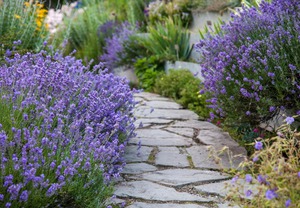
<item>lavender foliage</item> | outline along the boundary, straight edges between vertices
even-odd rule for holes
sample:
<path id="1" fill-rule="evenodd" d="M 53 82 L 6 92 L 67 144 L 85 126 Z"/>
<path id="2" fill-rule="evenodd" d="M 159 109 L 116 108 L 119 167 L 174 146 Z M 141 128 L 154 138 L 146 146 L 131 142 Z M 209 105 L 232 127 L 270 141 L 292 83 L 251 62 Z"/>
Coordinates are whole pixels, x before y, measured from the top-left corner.
<path id="1" fill-rule="evenodd" d="M 200 52 L 201 58 L 202 74 L 204 78 L 205 91 L 211 95 L 210 106 L 218 114 L 222 117 L 226 117 L 227 121 L 233 123 L 249 123 L 255 126 L 262 121 L 266 121 L 273 117 L 281 110 L 289 109 L 293 115 L 300 109 L 300 64 L 299 60 L 300 54 L 300 1 L 296 0 L 275 0 L 270 3 L 263 2 L 260 8 L 243 8 L 240 13 L 232 16 L 232 21 L 228 24 L 223 26 L 221 33 L 214 35 L 208 34 L 205 39 L 196 44 L 195 48 Z"/>
<path id="2" fill-rule="evenodd" d="M 124 22 L 118 27 L 116 29 L 111 38 L 107 38 L 106 40 L 106 44 L 104 48 L 104 54 L 100 57 L 100 61 L 104 63 L 107 68 L 111 70 L 119 66 L 120 62 L 121 63 L 125 56 L 124 51 L 124 43 L 129 40 L 130 37 L 136 33 L 138 29 L 137 27 L 130 24 L 128 22 Z"/>
<path id="3" fill-rule="evenodd" d="M 123 157 L 124 149 L 134 130 L 132 111 L 134 107 L 133 95 L 126 81 L 102 70 L 104 65 L 96 65 L 93 72 L 83 65 L 81 60 L 77 60 L 71 56 L 64 57 L 58 52 L 53 52 L 53 56 L 44 50 L 37 54 L 28 53 L 22 56 L 16 53 L 14 57 L 6 57 L 4 64 L 0 65 L 0 164 L 1 168 L 0 187 L 0 207 L 10 206 L 15 207 L 27 207 L 25 203 L 34 202 L 35 195 L 42 195 L 40 203 L 51 197 L 56 195 L 76 177 L 85 181 L 85 187 L 92 183 L 91 173 L 100 172 L 108 184 L 112 178 L 117 177 L 125 164 Z"/>

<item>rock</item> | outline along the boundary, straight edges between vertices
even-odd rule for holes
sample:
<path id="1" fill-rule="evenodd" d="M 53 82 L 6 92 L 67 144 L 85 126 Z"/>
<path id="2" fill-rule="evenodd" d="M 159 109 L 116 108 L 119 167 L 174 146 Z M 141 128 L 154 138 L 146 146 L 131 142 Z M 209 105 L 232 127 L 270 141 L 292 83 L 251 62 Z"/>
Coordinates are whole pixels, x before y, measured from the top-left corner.
<path id="1" fill-rule="evenodd" d="M 140 97 L 145 99 L 143 100 L 147 100 L 149 101 L 153 100 L 158 101 L 171 101 L 170 99 L 163 97 L 157 94 L 146 92 L 140 92 L 142 93 L 137 93 L 133 96 L 136 97 Z"/>
<path id="2" fill-rule="evenodd" d="M 167 130 L 175 133 L 181 135 L 191 138 L 194 136 L 194 130 L 191 128 L 179 128 L 167 127 L 169 128 L 164 128 Z"/>
<path id="3" fill-rule="evenodd" d="M 190 146 L 195 143 L 190 139 L 180 138 L 160 138 L 156 139 L 152 138 L 132 138 L 129 143 L 132 144 L 138 144 L 140 141 L 142 145 L 147 146 L 171 146 L 186 147 Z"/>
<path id="4" fill-rule="evenodd" d="M 157 169 L 156 167 L 145 163 L 133 163 L 129 164 L 126 164 L 126 165 L 123 170 L 122 173 L 125 174 L 139 174 L 152 171 L 156 171 Z"/>
<path id="5" fill-rule="evenodd" d="M 142 127 L 146 127 L 152 125 L 156 125 L 169 124 L 173 121 L 172 120 L 164 119 L 150 119 L 145 118 L 141 119 L 137 119 L 134 123 L 136 127 L 139 127 L 140 123 L 142 123 Z"/>
<path id="6" fill-rule="evenodd" d="M 135 132 L 137 133 L 136 137 L 130 140 L 129 143 L 132 144 L 138 144 L 140 141 L 142 145 L 147 146 L 190 146 L 194 142 L 190 139 L 188 139 L 182 136 L 165 131 L 161 129 L 139 129 Z"/>
<path id="7" fill-rule="evenodd" d="M 151 101 L 145 102 L 145 105 L 156 109 L 181 109 L 182 107 L 182 106 L 174 102 L 166 101 L 159 101 L 153 100 L 155 101 Z"/>
<path id="8" fill-rule="evenodd" d="M 149 204 L 141 202 L 136 202 L 126 208 L 204 208 L 206 207 L 194 204 L 169 204 L 171 203 L 165 204 Z"/>
<path id="9" fill-rule="evenodd" d="M 189 169 L 169 169 L 165 170 L 146 173 L 130 177 L 133 178 L 142 179 L 159 183 L 171 186 L 178 187 L 195 183 L 205 183 L 218 181 L 226 179 L 230 178 L 229 177 L 228 175 L 219 173 L 220 172 L 212 171 L 201 170 Z"/>
<path id="10" fill-rule="evenodd" d="M 220 128 L 211 123 L 204 121 L 193 120 L 189 120 L 187 121 L 176 121 L 175 124 L 171 125 L 171 127 L 173 127 L 178 128 L 176 127 L 183 128 L 181 127 L 193 128 L 201 130 L 206 130 L 204 129 L 211 130 L 217 130 Z"/>
<path id="11" fill-rule="evenodd" d="M 219 156 L 221 160 L 222 164 L 222 168 L 213 158 L 209 158 L 210 153 L 207 146 L 193 146 L 188 148 L 187 149 L 188 154 L 189 153 L 191 157 L 195 167 L 200 168 L 212 169 L 233 168 L 238 168 L 239 164 L 244 160 L 244 156 L 239 157 L 229 158 L 227 154 L 225 153 Z"/>
<path id="12" fill-rule="evenodd" d="M 136 117 L 143 118 L 159 118 L 166 119 L 183 120 L 187 120 L 191 119 L 196 120 L 198 119 L 198 115 L 195 113 L 189 110 L 185 110 L 181 109 L 180 110 L 172 109 L 155 109 L 145 106 L 140 106 L 139 109 L 134 112 L 134 114 Z"/>
<path id="13" fill-rule="evenodd" d="M 133 181 L 129 182 L 126 182 L 121 184 L 117 186 L 116 187 L 115 195 L 119 197 L 125 198 L 130 198 L 146 200 L 166 202 L 209 202 L 209 200 L 199 196 L 190 194 L 189 193 L 181 192 L 176 191 L 174 188 L 166 187 L 161 185 L 146 181 Z"/>
<path id="14" fill-rule="evenodd" d="M 159 147 L 159 151 L 156 156 L 156 159 L 155 164 L 158 165 L 165 166 L 184 167 L 190 167 L 189 162 L 187 159 L 187 155 L 185 154 L 180 153 L 179 149 L 175 147 Z"/>
<path id="15" fill-rule="evenodd" d="M 126 147 L 125 156 L 125 160 L 127 163 L 134 162 L 146 162 L 148 159 L 151 152 L 153 148 L 149 147 L 144 147 L 143 145 L 138 151 L 138 147 L 136 146 L 128 146 Z"/>
<path id="16" fill-rule="evenodd" d="M 197 190 L 197 191 L 206 193 L 211 194 L 216 194 L 225 197 L 228 192 L 228 187 L 226 187 L 226 183 L 227 184 L 231 183 L 231 180 L 227 180 L 225 181 L 214 183 L 205 184 L 193 187 Z"/>

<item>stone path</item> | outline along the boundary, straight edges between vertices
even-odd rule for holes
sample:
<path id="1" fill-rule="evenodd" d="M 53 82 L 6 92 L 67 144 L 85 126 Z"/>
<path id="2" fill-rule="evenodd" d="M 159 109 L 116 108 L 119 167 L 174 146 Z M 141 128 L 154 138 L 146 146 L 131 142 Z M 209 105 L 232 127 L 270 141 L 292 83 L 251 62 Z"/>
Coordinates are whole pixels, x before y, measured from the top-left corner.
<path id="1" fill-rule="evenodd" d="M 245 149 L 241 147 L 226 133 L 216 126 L 208 122 L 198 120 L 198 116 L 191 111 L 182 109 L 182 107 L 171 100 L 155 94 L 147 93 L 140 93 L 135 96 L 136 101 L 139 103 L 135 111 L 137 129 L 135 138 L 131 140 L 126 152 L 125 156 L 127 164 L 122 174 L 123 180 L 116 186 L 115 193 L 116 196 L 115 203 L 126 203 L 126 207 L 131 208 L 191 208 L 214 207 L 230 207 L 228 203 L 223 198 L 226 194 L 226 183 L 230 182 L 230 176 L 221 172 L 219 163 L 222 163 L 224 168 L 236 167 L 243 160 L 246 153 Z M 228 146 L 234 157 L 232 161 L 227 154 L 222 154 L 220 160 L 209 158 L 209 146 L 214 147 L 217 151 L 222 149 L 224 145 Z"/>

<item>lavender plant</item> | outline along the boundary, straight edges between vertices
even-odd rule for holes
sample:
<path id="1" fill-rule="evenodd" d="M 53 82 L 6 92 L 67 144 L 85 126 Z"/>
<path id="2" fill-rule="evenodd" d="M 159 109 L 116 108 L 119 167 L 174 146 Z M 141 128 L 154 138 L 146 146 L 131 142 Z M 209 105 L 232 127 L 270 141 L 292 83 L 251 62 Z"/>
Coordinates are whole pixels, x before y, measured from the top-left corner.
<path id="1" fill-rule="evenodd" d="M 57 51 L 52 54 L 43 50 L 36 54 L 28 53 L 24 55 L 5 56 L 5 63 L 0 66 L 0 162 L 1 169 L 0 186 L 0 207 L 54 207 L 63 206 L 80 207 L 102 207 L 104 199 L 102 197 L 104 192 L 109 192 L 108 185 L 112 179 L 118 177 L 124 165 L 123 155 L 128 139 L 132 136 L 134 128 L 131 112 L 134 106 L 133 95 L 129 88 L 127 81 L 105 72 L 103 65 L 96 65 L 93 72 L 83 65 L 81 60 L 77 60 L 71 56 L 64 57 Z"/>
<path id="2" fill-rule="evenodd" d="M 285 1 L 275 0 L 271 3 L 263 2 L 259 9 L 254 8 L 245 8 L 238 14 L 232 16 L 233 20 L 228 24 L 222 27 L 222 32 L 214 36 L 209 34 L 195 46 L 201 55 L 202 74 L 204 78 L 205 91 L 207 91 L 211 94 L 210 105 L 220 116 L 225 117 L 227 122 L 232 123 L 249 123 L 252 125 L 256 125 L 273 117 L 281 110 L 287 109 L 293 114 L 300 113 L 300 102 L 299 104 L 300 90 L 299 49 L 300 43 L 299 34 L 300 12 L 300 2 L 296 0 L 289 0 Z"/>
<path id="3" fill-rule="evenodd" d="M 118 28 L 117 27 L 115 33 L 113 34 L 111 38 L 107 38 L 106 41 L 106 45 L 104 48 L 104 53 L 100 58 L 101 61 L 111 70 L 116 67 L 118 67 L 126 55 L 126 54 L 122 53 L 124 52 L 124 46 L 125 42 L 129 40 L 130 37 L 136 33 L 138 28 L 137 27 L 132 25 L 127 22 L 123 22 Z"/>

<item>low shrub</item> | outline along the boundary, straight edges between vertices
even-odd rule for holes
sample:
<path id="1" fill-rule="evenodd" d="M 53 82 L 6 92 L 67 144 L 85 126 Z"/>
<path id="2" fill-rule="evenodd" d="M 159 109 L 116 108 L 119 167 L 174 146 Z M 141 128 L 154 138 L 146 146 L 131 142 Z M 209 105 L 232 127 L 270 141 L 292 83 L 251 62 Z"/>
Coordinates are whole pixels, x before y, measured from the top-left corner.
<path id="1" fill-rule="evenodd" d="M 136 64 L 135 62 L 134 67 L 135 73 L 138 79 L 138 83 L 139 87 L 140 87 L 147 91 L 152 91 L 156 81 L 156 79 L 164 73 L 164 60 L 158 56 L 149 56 L 151 57 L 146 57 L 141 59 L 137 59 Z"/>
<path id="2" fill-rule="evenodd" d="M 197 78 L 188 70 L 170 70 L 169 74 L 166 74 L 157 79 L 155 85 L 154 90 L 155 92 L 164 96 L 172 98 L 175 100 L 185 108 L 192 110 L 202 117 L 207 118 L 209 114 L 209 109 L 205 107 L 207 104 L 205 95 L 199 95 L 199 88 L 202 82 Z"/>
<path id="3" fill-rule="evenodd" d="M 117 77 L 102 70 L 104 65 L 96 65 L 93 72 L 83 65 L 82 61 L 70 56 L 63 57 L 61 53 L 53 51 L 49 53 L 43 50 L 37 54 L 29 53 L 23 55 L 15 54 L 14 56 L 6 55 L 4 64 L 0 65 L 0 164 L 1 168 L 0 187 L 0 207 L 103 207 L 105 198 L 111 193 L 110 182 L 118 176 L 124 165 L 123 153 L 128 140 L 132 136 L 134 128 L 132 114 L 134 105 L 133 96 L 126 80 Z"/>
<path id="4" fill-rule="evenodd" d="M 256 150 L 249 160 L 241 164 L 244 170 L 237 173 L 233 180 L 233 185 L 230 185 L 230 190 L 227 198 L 233 200 L 238 205 L 242 207 L 270 207 L 278 208 L 287 207 L 294 208 L 299 207 L 300 201 L 300 159 L 300 133 L 297 131 L 291 130 L 290 124 L 294 121 L 294 117 L 287 117 L 286 120 L 287 124 L 283 125 L 277 132 L 278 136 L 268 139 L 261 140 L 257 139 L 254 146 Z M 243 183 L 239 182 L 238 178 L 242 179 Z M 241 192 L 243 189 L 245 193 Z"/>
<path id="5" fill-rule="evenodd" d="M 220 117 L 224 117 L 227 124 L 240 124 L 249 123 L 252 127 L 257 125 L 272 118 L 281 111 L 287 110 L 292 114 L 300 113 L 300 75 L 298 58 L 300 54 L 298 48 L 300 44 L 298 27 L 300 20 L 300 2 L 295 0 L 279 1 L 281 0 L 275 0 L 271 3 L 263 2 L 259 9 L 253 8 L 245 8 L 238 14 L 233 16 L 233 20 L 228 24 L 223 26 L 221 33 L 214 35 L 207 35 L 205 39 L 199 42 L 195 47 L 200 51 L 201 57 L 202 74 L 205 79 L 204 84 L 206 92 L 210 93 L 211 97 L 209 100 L 210 107 L 214 109 Z"/>

